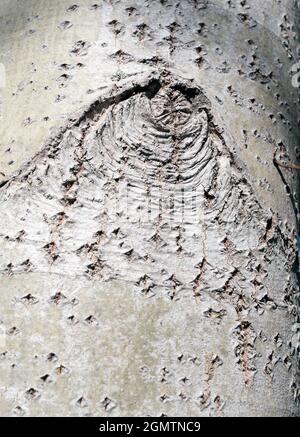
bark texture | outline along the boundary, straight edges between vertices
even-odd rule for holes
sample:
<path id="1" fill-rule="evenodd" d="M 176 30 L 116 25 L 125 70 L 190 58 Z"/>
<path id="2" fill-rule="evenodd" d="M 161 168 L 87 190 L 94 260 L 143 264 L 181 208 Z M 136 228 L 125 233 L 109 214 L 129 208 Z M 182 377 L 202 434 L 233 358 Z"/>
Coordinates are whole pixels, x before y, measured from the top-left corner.
<path id="1" fill-rule="evenodd" d="M 107 1 L 94 4 L 86 0 L 74 5 L 67 0 L 50 2 L 32 1 L 2 1 L 0 11 L 4 42 L 1 53 L 7 76 L 2 100 L 1 139 L 0 239 L 1 307 L 0 415 L 92 415 L 291 416 L 299 414 L 299 297 L 296 270 L 297 203 L 295 198 L 296 178 L 292 169 L 283 169 L 273 163 L 274 151 L 284 160 L 297 160 L 298 103 L 296 89 L 292 87 L 291 69 L 297 60 L 296 9 L 293 1 L 221 1 Z"/>

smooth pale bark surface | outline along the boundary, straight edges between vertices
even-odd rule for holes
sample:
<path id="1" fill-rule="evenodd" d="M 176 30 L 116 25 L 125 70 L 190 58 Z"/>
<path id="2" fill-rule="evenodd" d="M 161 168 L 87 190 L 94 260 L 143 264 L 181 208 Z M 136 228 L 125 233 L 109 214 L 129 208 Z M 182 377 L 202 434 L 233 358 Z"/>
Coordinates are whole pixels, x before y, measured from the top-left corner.
<path id="1" fill-rule="evenodd" d="M 1 90 L 1 220 L 1 283 L 0 304 L 1 352 L 0 415 L 184 415 L 188 416 L 299 415 L 299 361 L 298 287 L 294 264 L 296 257 L 295 175 L 292 171 L 276 168 L 273 163 L 274 150 L 288 161 L 296 161 L 298 136 L 297 91 L 292 87 L 291 68 L 297 62 L 294 1 L 286 1 L 180 1 L 78 1 L 1 1 L 1 59 L 6 71 L 6 85 Z M 195 202 L 179 221 L 178 193 L 182 189 L 196 191 Z M 149 197 L 156 203 L 158 191 L 163 201 L 162 211 L 152 207 L 151 221 L 145 216 Z M 126 181 L 126 203 L 121 196 Z"/>

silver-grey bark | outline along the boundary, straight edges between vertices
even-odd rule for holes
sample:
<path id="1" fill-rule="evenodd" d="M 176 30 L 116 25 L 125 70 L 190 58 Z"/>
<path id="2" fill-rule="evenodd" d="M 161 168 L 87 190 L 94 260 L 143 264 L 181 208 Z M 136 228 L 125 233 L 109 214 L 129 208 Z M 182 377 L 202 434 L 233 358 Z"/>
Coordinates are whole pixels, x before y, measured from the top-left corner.
<path id="1" fill-rule="evenodd" d="M 0 415 L 183 415 L 188 416 L 299 415 L 299 340 L 300 335 L 296 257 L 297 210 L 295 172 L 274 165 L 273 155 L 290 162 L 297 160 L 298 102 L 293 73 L 297 61 L 296 6 L 293 1 L 203 1 L 114 1 L 73 4 L 66 0 L 47 3 L 32 0 L 25 2 L 3 1 L 0 7 L 4 43 L 0 54 L 6 73 L 6 86 L 2 89 L 0 223 L 1 252 Z M 22 72 L 14 66 L 19 59 Z"/>

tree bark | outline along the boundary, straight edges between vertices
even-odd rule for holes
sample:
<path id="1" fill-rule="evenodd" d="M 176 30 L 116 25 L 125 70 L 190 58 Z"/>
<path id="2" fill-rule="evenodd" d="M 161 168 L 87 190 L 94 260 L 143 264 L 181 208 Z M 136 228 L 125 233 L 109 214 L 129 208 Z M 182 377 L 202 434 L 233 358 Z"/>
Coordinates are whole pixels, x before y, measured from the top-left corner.
<path id="1" fill-rule="evenodd" d="M 56 416 L 90 415 L 111 416 L 297 416 L 299 412 L 299 295 L 297 279 L 297 170 L 278 164 L 298 162 L 298 97 L 293 74 L 297 60 L 297 12 L 294 0 L 266 1 L 155 0 L 90 2 L 1 0 L 0 11 L 2 39 L 1 60 L 6 77 L 2 82 L 0 195 L 1 287 L 0 299 L 1 415 Z"/>

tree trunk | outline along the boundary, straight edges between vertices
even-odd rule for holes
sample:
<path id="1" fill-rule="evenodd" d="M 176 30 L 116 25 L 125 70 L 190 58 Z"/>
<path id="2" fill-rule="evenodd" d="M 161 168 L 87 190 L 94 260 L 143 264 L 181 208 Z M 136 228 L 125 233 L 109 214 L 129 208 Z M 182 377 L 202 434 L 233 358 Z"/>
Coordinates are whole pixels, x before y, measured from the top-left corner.
<path id="1" fill-rule="evenodd" d="M 67 0 L 2 0 L 0 6 L 2 41 L 0 61 L 2 65 L 0 231 L 1 242 L 0 345 L 1 358 L 0 415 L 195 416 L 296 416 L 299 411 L 299 343 L 300 335 L 297 276 L 297 236 L 296 169 L 281 167 L 280 162 L 297 162 L 298 131 L 296 10 L 293 1 L 224 0 L 98 1 L 82 0 L 77 5 Z"/>

